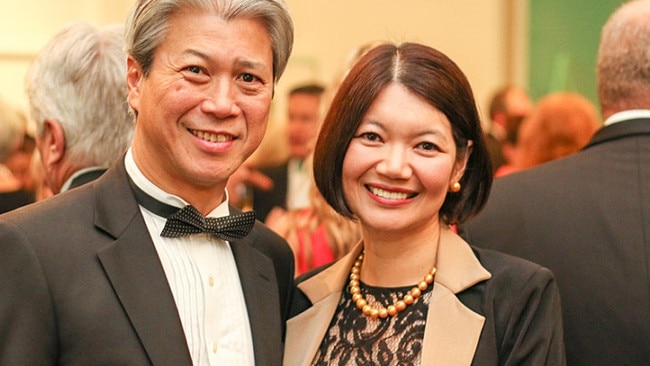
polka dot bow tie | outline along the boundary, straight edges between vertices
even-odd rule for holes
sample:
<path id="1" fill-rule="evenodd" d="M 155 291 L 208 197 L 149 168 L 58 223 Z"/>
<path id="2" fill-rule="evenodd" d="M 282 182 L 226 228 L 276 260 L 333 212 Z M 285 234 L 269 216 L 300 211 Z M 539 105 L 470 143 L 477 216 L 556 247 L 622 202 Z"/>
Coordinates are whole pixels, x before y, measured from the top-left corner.
<path id="1" fill-rule="evenodd" d="M 163 237 L 177 237 L 205 232 L 210 234 L 219 239 L 230 241 L 243 238 L 250 232 L 254 225 L 255 221 L 255 213 L 251 211 L 237 215 L 233 215 L 215 218 L 209 217 L 204 217 L 194 206 L 188 205 L 168 217 L 165 226 L 160 235 Z"/>
<path id="2" fill-rule="evenodd" d="M 240 214 L 215 218 L 209 217 L 205 217 L 194 207 L 190 205 L 180 208 L 165 204 L 153 198 L 143 191 L 132 182 L 130 182 L 138 204 L 150 211 L 162 217 L 167 218 L 167 221 L 160 235 L 163 237 L 177 237 L 205 232 L 210 234 L 219 239 L 230 241 L 243 238 L 251 231 L 255 223 L 256 217 L 255 212 L 251 211 Z"/>

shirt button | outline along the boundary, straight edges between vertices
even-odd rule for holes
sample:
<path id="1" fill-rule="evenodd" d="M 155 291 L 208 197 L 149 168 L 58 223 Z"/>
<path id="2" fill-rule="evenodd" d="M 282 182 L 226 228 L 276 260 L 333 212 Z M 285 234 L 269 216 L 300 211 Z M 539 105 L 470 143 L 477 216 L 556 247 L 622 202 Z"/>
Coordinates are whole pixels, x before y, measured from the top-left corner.
<path id="1" fill-rule="evenodd" d="M 210 287 L 213 287 L 214 285 L 214 278 L 213 276 L 209 276 L 208 282 Z"/>
<path id="2" fill-rule="evenodd" d="M 212 348 L 213 353 L 217 353 L 217 344 L 218 343 L 214 342 L 213 341 Z"/>

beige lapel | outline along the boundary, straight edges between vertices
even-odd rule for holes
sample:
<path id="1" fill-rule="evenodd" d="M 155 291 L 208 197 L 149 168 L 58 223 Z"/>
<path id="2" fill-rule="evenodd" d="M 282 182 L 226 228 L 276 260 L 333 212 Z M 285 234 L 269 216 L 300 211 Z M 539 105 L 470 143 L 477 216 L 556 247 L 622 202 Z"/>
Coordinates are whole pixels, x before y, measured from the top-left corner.
<path id="1" fill-rule="evenodd" d="M 348 279 L 349 271 L 362 248 L 361 242 L 352 249 L 350 253 L 319 274 L 301 283 L 299 287 L 311 301 L 313 306 L 297 316 L 288 320 L 285 345 L 284 366 L 305 366 L 310 364 L 325 334 L 334 314 L 341 296 L 342 291 Z"/>
<path id="2" fill-rule="evenodd" d="M 472 361 L 484 323 L 485 318 L 463 305 L 455 295 L 477 283 L 491 278 L 490 273 L 483 268 L 467 243 L 449 229 L 442 229 L 437 262 L 437 272 L 428 314 L 423 344 L 422 366 L 437 365 L 470 365 Z"/>
<path id="3" fill-rule="evenodd" d="M 422 365 L 469 365 L 473 357 L 484 322 L 484 317 L 475 313 L 463 305 L 454 295 L 492 276 L 480 265 L 467 243 L 446 227 L 442 231 L 438 254 L 437 273 L 425 330 Z M 284 366 L 310 365 L 330 323 L 348 279 L 349 270 L 363 247 L 359 243 L 350 253 L 333 265 L 319 274 L 300 284 L 300 288 L 310 300 L 313 306 L 287 322 L 287 330 Z"/>

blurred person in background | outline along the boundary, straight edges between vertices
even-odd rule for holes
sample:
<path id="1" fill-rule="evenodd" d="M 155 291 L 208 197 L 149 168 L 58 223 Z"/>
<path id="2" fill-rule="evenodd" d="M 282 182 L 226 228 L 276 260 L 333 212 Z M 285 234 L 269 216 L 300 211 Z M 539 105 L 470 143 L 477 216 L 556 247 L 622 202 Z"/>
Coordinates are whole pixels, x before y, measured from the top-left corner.
<path id="1" fill-rule="evenodd" d="M 4 213 L 34 202 L 35 198 L 34 191 L 25 188 L 22 181 L 12 171 L 7 164 L 11 164 L 11 158 L 19 153 L 24 143 L 24 138 L 26 134 L 27 120 L 24 114 L 19 109 L 8 102 L 0 99 L 0 213 Z"/>
<path id="2" fill-rule="evenodd" d="M 511 163 L 503 165 L 497 170 L 495 176 L 502 176 L 517 171 L 530 168 L 577 152 L 586 146 L 600 126 L 600 122 L 597 110 L 591 102 L 580 94 L 568 92 L 556 92 L 548 95 L 539 100 L 528 117 L 524 118 L 515 132 L 516 140 L 512 148 L 507 139 L 504 148 L 504 153 L 508 156 Z"/>
<path id="3" fill-rule="evenodd" d="M 84 22 L 73 22 L 61 29 L 40 51 L 28 69 L 26 77 L 26 88 L 31 116 L 36 125 L 36 142 L 48 187 L 55 194 L 94 180 L 123 155 L 130 143 L 133 132 L 133 121 L 126 99 L 126 54 L 124 50 L 124 40 L 123 25 L 111 24 L 100 28 Z"/>
<path id="4" fill-rule="evenodd" d="M 490 99 L 489 108 L 489 114 L 490 122 L 486 138 L 487 147 L 490 154 L 490 158 L 493 172 L 495 172 L 499 167 L 507 162 L 503 152 L 503 145 L 506 138 L 508 129 L 506 125 L 509 120 L 526 117 L 532 109 L 532 103 L 528 95 L 522 88 L 512 85 L 507 85 L 497 90 Z"/>
<path id="5" fill-rule="evenodd" d="M 26 131 L 23 136 L 22 142 L 18 148 L 14 150 L 9 159 L 5 162 L 5 166 L 11 170 L 15 177 L 21 181 L 22 187 L 24 189 L 31 192 L 36 192 L 39 183 L 38 178 L 44 176 L 38 172 L 34 171 L 34 166 L 33 162 L 37 157 L 36 142 L 33 133 Z M 38 170 L 42 170 L 42 166 L 38 166 Z M 29 121 L 26 122 L 29 126 Z"/>
<path id="6" fill-rule="evenodd" d="M 259 172 L 270 179 L 272 186 L 263 188 L 252 184 L 252 206 L 261 221 L 265 221 L 267 217 L 274 209 L 287 210 L 301 209 L 309 206 L 310 189 L 313 185 L 309 171 L 305 167 L 305 161 L 312 152 L 318 132 L 323 112 L 323 96 L 325 89 L 322 85 L 310 83 L 297 86 L 291 89 L 289 93 L 287 109 L 286 143 L 288 144 L 289 154 L 288 160 L 279 164 L 259 168 Z"/>
<path id="7" fill-rule="evenodd" d="M 360 226 L 357 222 L 341 215 L 330 207 L 324 199 L 313 181 L 312 170 L 313 158 L 311 154 L 305 163 L 305 167 L 310 173 L 310 194 L 308 207 L 290 210 L 274 210 L 267 218 L 266 225 L 286 239 L 293 250 L 296 262 L 296 277 L 310 270 L 330 263 L 344 256 L 361 238 Z"/>
<path id="8" fill-rule="evenodd" d="M 608 366 L 612 365 L 633 366 L 650 365 L 650 176 L 650 0 L 638 0 L 625 3 L 607 21 L 602 30 L 597 60 L 597 81 L 600 109 L 604 123 L 584 149 L 576 153 L 521 172 L 497 179 L 485 209 L 474 219 L 461 226 L 461 232 L 465 238 L 479 247 L 499 250 L 537 262 L 553 271 L 561 293 L 567 360 L 568 365 Z"/>

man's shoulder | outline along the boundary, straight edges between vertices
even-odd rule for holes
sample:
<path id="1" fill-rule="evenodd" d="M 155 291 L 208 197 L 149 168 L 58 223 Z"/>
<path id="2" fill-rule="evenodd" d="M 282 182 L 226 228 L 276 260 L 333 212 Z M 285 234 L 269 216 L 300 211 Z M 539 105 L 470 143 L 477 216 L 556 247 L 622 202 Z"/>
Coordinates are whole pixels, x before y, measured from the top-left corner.
<path id="1" fill-rule="evenodd" d="M 557 186 L 578 180 L 586 173 L 584 167 L 590 164 L 592 158 L 584 151 L 552 161 L 524 170 L 515 172 L 511 174 L 501 177 L 495 179 L 490 196 L 503 194 L 511 197 L 518 193 L 527 195 L 546 190 L 558 192 Z"/>
<path id="2" fill-rule="evenodd" d="M 89 190 L 80 188 L 60 193 L 56 195 L 12 211 L 0 216 L 3 220 L 16 222 L 27 221 L 34 223 L 44 223 L 60 221 L 71 219 L 70 215 L 74 215 L 75 212 L 80 212 L 81 215 L 85 215 L 85 211 L 92 205 L 93 200 L 91 195 L 89 195 Z"/>

